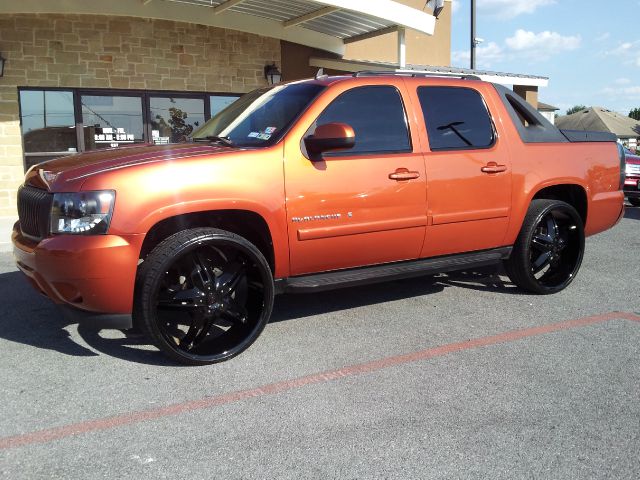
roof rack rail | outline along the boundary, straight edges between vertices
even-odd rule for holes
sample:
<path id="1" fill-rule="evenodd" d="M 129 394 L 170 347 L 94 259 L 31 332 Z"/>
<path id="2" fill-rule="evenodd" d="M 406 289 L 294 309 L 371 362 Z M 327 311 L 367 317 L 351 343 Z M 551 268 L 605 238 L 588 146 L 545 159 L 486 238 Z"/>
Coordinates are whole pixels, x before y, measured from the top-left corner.
<path id="1" fill-rule="evenodd" d="M 353 77 L 381 76 L 388 75 L 395 75 L 417 77 L 451 77 L 469 80 L 482 80 L 479 76 L 471 74 L 450 72 L 439 72 L 415 70 L 392 70 L 384 71 L 364 70 L 353 73 Z"/>

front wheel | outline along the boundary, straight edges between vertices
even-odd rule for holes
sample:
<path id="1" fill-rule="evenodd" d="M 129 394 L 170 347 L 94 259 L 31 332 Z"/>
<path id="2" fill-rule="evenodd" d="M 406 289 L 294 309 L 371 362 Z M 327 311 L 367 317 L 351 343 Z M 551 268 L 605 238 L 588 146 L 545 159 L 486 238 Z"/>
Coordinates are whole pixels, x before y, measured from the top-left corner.
<path id="1" fill-rule="evenodd" d="M 244 238 L 229 232 L 211 228 L 197 228 L 176 233 L 159 244 L 148 256 L 140 267 L 135 295 L 134 318 L 155 345 L 167 355 L 178 362 L 194 365 L 204 365 L 228 360 L 248 348 L 261 333 L 270 317 L 273 305 L 274 283 L 269 265 L 259 250 Z"/>
<path id="2" fill-rule="evenodd" d="M 576 210 L 569 204 L 556 200 L 539 199 L 532 201 L 509 259 L 505 261 L 505 268 L 512 282 L 524 290 L 540 294 L 549 294 L 561 291 L 573 281 L 581 265 L 583 257 L 585 240 L 583 222 Z"/>

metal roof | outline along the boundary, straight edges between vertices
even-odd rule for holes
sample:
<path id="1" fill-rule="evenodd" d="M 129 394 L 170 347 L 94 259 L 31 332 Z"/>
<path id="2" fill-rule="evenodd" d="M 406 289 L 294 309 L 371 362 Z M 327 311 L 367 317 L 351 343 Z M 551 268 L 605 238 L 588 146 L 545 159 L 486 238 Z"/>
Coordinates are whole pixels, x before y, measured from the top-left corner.
<path id="1" fill-rule="evenodd" d="M 347 72 L 356 72 L 366 70 L 385 70 L 390 72 L 403 73 L 427 73 L 435 75 L 440 74 L 450 75 L 451 74 L 470 75 L 478 77 L 484 81 L 508 85 L 512 85 L 546 87 L 549 81 L 548 77 L 522 74 L 468 69 L 463 68 L 423 65 L 407 65 L 406 67 L 399 69 L 397 64 L 384 62 L 374 62 L 357 60 L 324 58 L 318 57 L 311 57 L 309 66 Z"/>
<path id="2" fill-rule="evenodd" d="M 433 16 L 391 0 L 223 0 L 162 0 L 168 2 L 194 5 L 211 8 L 214 14 L 226 11 L 255 16 L 283 23 L 285 27 L 296 26 L 345 40 L 360 36 L 395 27 L 409 27 L 428 34 L 433 34 L 435 20 Z"/>

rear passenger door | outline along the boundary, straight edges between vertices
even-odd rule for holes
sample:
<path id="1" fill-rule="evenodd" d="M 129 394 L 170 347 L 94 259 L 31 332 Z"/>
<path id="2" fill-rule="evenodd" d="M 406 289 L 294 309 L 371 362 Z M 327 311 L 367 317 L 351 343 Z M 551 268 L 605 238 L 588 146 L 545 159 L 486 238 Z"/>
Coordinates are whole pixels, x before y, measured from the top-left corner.
<path id="1" fill-rule="evenodd" d="M 503 245 L 511 211 L 511 166 L 506 142 L 498 136 L 484 96 L 477 89 L 464 86 L 417 86 L 417 104 L 422 111 L 426 128 L 420 130 L 427 136 L 422 143 L 429 146 L 425 154 L 427 180 L 427 209 L 429 221 L 422 257 L 495 248 Z"/>

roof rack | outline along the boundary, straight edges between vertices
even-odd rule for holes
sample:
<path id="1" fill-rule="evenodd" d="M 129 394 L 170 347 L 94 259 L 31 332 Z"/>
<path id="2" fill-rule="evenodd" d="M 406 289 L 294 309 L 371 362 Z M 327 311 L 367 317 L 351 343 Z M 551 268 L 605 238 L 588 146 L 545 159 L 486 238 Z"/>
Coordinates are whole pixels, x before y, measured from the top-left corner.
<path id="1" fill-rule="evenodd" d="M 469 80 L 482 80 L 479 76 L 471 74 L 448 72 L 420 71 L 422 70 L 397 70 L 381 71 L 366 70 L 353 73 L 353 77 L 381 76 L 388 75 L 395 75 L 417 77 L 451 77 Z"/>

